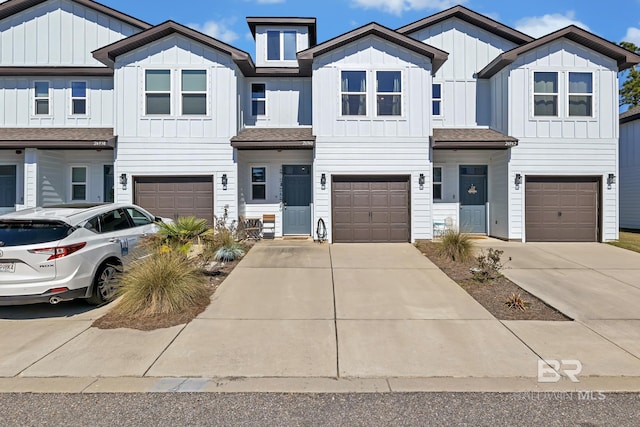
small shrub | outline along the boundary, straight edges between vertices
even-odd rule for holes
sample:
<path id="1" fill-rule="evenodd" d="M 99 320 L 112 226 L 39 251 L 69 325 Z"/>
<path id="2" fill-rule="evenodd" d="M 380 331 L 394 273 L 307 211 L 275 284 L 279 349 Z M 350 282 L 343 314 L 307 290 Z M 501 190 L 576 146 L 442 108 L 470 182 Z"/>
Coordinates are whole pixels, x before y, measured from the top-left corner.
<path id="1" fill-rule="evenodd" d="M 165 223 L 159 222 L 157 223 L 160 228 L 157 234 L 169 242 L 181 245 L 202 239 L 211 235 L 213 231 L 207 224 L 206 220 L 192 216 L 179 217 L 174 223 Z"/>
<path id="2" fill-rule="evenodd" d="M 221 262 L 229 262 L 237 259 L 245 255 L 245 251 L 241 244 L 237 242 L 235 242 L 222 246 L 216 251 L 214 256 L 214 260 Z"/>
<path id="3" fill-rule="evenodd" d="M 504 267 L 504 263 L 501 261 L 501 257 L 504 251 L 491 248 L 489 248 L 486 254 L 483 249 L 480 255 L 476 257 L 477 263 L 477 267 L 471 269 L 474 279 L 478 281 L 483 282 L 501 277 L 502 275 L 501 271 Z"/>
<path id="4" fill-rule="evenodd" d="M 118 314 L 135 317 L 145 317 L 160 314 L 176 313 L 198 304 L 208 297 L 207 281 L 198 267 L 185 256 L 175 251 L 170 250 L 163 253 L 155 253 L 133 263 L 121 277 L 118 287 L 118 295 L 122 297 L 114 309 Z"/>
<path id="5" fill-rule="evenodd" d="M 452 260 L 458 262 L 464 262 L 470 259 L 472 255 L 473 246 L 473 242 L 468 234 L 460 232 L 459 230 L 449 229 L 444 231 L 441 237 L 441 241 L 439 243 L 439 254 Z"/>
<path id="6" fill-rule="evenodd" d="M 518 309 L 522 311 L 526 311 L 527 307 L 530 304 L 522 299 L 520 294 L 518 294 L 512 293 L 512 294 L 507 300 L 505 303 L 510 309 Z"/>

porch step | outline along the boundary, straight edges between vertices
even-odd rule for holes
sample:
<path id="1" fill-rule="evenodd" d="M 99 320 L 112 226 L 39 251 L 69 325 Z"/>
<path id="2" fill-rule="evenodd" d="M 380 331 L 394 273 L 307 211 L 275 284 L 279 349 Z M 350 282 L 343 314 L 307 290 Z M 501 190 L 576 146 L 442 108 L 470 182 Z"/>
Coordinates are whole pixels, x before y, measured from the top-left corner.
<path id="1" fill-rule="evenodd" d="M 283 235 L 283 240 L 312 240 L 312 237 L 309 235 L 285 235 L 284 237 Z"/>

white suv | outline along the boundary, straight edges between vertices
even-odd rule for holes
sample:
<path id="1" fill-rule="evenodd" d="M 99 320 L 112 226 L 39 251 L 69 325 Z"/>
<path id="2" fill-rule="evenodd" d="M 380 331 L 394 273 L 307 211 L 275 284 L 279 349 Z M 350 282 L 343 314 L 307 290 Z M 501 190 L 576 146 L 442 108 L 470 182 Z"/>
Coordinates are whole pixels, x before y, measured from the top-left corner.
<path id="1" fill-rule="evenodd" d="M 141 236 L 158 232 L 156 221 L 172 221 L 155 217 L 145 210 L 135 205 L 117 203 L 94 205 L 62 205 L 34 208 L 0 215 L 0 305 L 11 305 L 44 302 L 55 304 L 63 300 L 85 297 L 90 304 L 101 304 L 112 299 L 115 293 L 114 276 L 118 269 L 127 263 L 131 252 Z"/>

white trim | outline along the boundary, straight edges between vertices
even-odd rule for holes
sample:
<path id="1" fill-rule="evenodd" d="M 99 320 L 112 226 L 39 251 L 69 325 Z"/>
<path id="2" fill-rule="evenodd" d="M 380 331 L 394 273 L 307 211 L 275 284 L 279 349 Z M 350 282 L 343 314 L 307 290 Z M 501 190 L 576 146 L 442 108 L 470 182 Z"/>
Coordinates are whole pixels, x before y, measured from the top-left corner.
<path id="1" fill-rule="evenodd" d="M 437 117 L 439 118 L 444 116 L 444 112 L 443 111 L 444 105 L 443 101 L 444 95 L 443 93 L 444 89 L 444 83 L 442 82 L 437 82 L 433 81 L 432 84 L 431 101 L 432 99 L 431 108 L 431 113 L 433 117 Z M 437 84 L 440 88 L 440 97 L 438 98 L 434 98 L 433 95 L 433 87 Z M 436 115 L 433 111 L 433 105 L 434 101 L 438 101 L 440 106 L 439 110 L 439 114 Z"/>
<path id="2" fill-rule="evenodd" d="M 537 69 L 531 71 L 530 81 L 532 97 L 531 98 L 531 116 L 537 119 L 540 118 L 544 119 L 553 118 L 557 118 L 562 117 L 561 111 L 560 100 L 560 90 L 561 92 L 560 84 L 561 82 L 560 71 L 556 70 L 545 70 Z M 537 115 L 535 111 L 535 97 L 539 95 L 542 96 L 556 96 L 556 115 Z M 554 73 L 556 76 L 556 92 L 535 92 L 535 73 Z"/>
<path id="3" fill-rule="evenodd" d="M 595 118 L 595 97 L 596 93 L 595 88 L 595 80 L 593 71 L 579 70 L 571 70 L 566 72 L 566 117 L 571 119 L 590 118 Z M 570 96 L 591 96 L 591 115 L 570 115 Z M 587 74 L 591 75 L 591 93 L 570 93 L 570 74 Z"/>
<path id="4" fill-rule="evenodd" d="M 259 81 L 261 82 L 250 82 L 250 107 L 251 117 L 262 118 L 269 116 L 267 110 L 268 106 L 267 97 L 267 86 L 266 82 Z M 260 85 L 261 83 L 264 87 L 264 98 L 253 98 L 253 85 Z M 254 100 L 256 101 L 260 101 L 264 102 L 264 114 L 254 114 L 253 108 L 253 104 Z"/>
<path id="5" fill-rule="evenodd" d="M 292 62 L 297 61 L 297 58 L 288 59 L 284 58 L 285 52 L 284 33 L 293 33 L 295 36 L 295 52 L 298 53 L 298 37 L 299 31 L 292 29 L 269 29 L 265 31 L 266 36 L 265 39 L 265 62 L 280 62 L 285 61 Z M 269 59 L 269 33 L 279 33 L 279 54 L 280 54 L 278 59 Z"/>
<path id="6" fill-rule="evenodd" d="M 267 202 L 268 198 L 267 188 L 268 178 L 268 166 L 265 164 L 249 164 L 249 182 L 250 200 L 260 202 Z M 264 169 L 264 182 L 255 182 L 254 184 L 253 177 L 253 168 L 260 168 Z M 264 198 L 254 198 L 253 187 L 255 185 L 264 185 Z"/>
<path id="7" fill-rule="evenodd" d="M 69 195 L 68 199 L 73 202 L 74 201 L 88 201 L 89 199 L 88 195 L 89 189 L 89 165 L 83 164 L 70 164 L 69 167 Z M 73 196 L 73 185 L 85 185 L 85 199 L 75 199 Z M 79 169 L 81 168 L 85 169 L 85 181 L 73 181 L 73 169 Z"/>
<path id="8" fill-rule="evenodd" d="M 181 116 L 192 117 L 205 117 L 209 116 L 210 110 L 209 101 L 210 99 L 209 92 L 210 94 L 209 75 L 208 69 L 204 68 L 181 68 L 178 73 L 180 93 L 179 100 L 179 110 Z M 185 92 L 182 86 L 183 82 L 183 71 L 204 71 L 205 75 L 205 91 L 187 91 Z M 185 94 L 205 95 L 205 110 L 206 110 L 204 114 L 185 114 L 183 110 L 183 98 Z"/>
<path id="9" fill-rule="evenodd" d="M 374 91 L 375 91 L 374 97 L 375 109 L 375 117 L 386 118 L 384 119 L 397 118 L 403 118 L 405 114 L 405 108 L 404 104 L 405 98 L 403 94 L 405 85 L 404 82 L 404 72 L 400 69 L 374 69 L 373 72 L 375 83 Z M 396 72 L 400 73 L 400 83 L 401 85 L 400 92 L 378 92 L 378 72 Z M 386 95 L 384 94 L 392 96 L 400 96 L 400 114 L 396 115 L 380 115 L 378 112 L 378 96 L 381 95 Z"/>
<path id="10" fill-rule="evenodd" d="M 89 84 L 87 80 L 71 80 L 69 86 L 69 115 L 73 117 L 84 117 L 89 116 Z M 73 83 L 85 83 L 85 97 L 73 97 Z M 74 100 L 85 100 L 85 113 L 74 113 Z"/>
<path id="11" fill-rule="evenodd" d="M 440 164 L 432 164 L 432 175 L 431 179 L 432 189 L 432 197 L 433 201 L 443 201 L 443 194 L 444 184 L 443 186 L 444 178 L 444 166 Z M 436 185 L 440 185 L 440 198 L 436 198 L 433 189 Z M 435 168 L 440 169 L 440 181 L 435 181 Z"/>
<path id="12" fill-rule="evenodd" d="M 357 118 L 361 117 L 365 118 L 370 116 L 370 109 L 369 92 L 370 88 L 369 81 L 369 76 L 370 70 L 363 68 L 355 68 L 351 69 L 339 69 L 338 88 L 339 95 L 338 98 L 338 105 L 339 117 Z M 342 92 L 342 72 L 365 72 L 365 92 Z M 344 114 L 342 109 L 343 105 L 342 99 L 343 95 L 363 95 L 364 93 L 365 99 L 365 114 Z"/>
<path id="13" fill-rule="evenodd" d="M 172 69 L 168 67 L 149 67 L 145 68 L 142 68 L 142 115 L 150 117 L 165 117 L 173 115 L 174 108 L 173 91 L 174 82 L 173 81 L 173 76 L 174 74 Z M 168 91 L 147 91 L 146 88 L 147 75 L 147 71 L 169 71 L 169 80 L 170 86 Z M 169 93 L 169 105 L 170 109 L 169 113 L 157 114 L 147 114 L 147 94 L 165 94 Z"/>
<path id="14" fill-rule="evenodd" d="M 32 116 L 37 117 L 48 117 L 52 116 L 53 105 L 52 98 L 52 85 L 50 80 L 36 79 L 32 81 L 31 89 L 32 93 L 32 104 L 31 108 Z M 36 83 L 46 83 L 48 88 L 48 94 L 46 98 L 36 96 Z M 37 114 L 37 100 L 44 100 L 45 98 L 48 102 L 48 110 L 47 114 Z"/>

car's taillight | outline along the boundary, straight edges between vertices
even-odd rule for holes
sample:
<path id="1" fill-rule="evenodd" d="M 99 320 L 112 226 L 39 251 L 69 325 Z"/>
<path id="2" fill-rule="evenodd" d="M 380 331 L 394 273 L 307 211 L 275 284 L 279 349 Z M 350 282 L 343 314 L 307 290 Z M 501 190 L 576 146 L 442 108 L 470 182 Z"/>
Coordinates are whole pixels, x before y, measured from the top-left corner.
<path id="1" fill-rule="evenodd" d="M 61 246 L 53 248 L 47 248 L 35 249 L 29 250 L 30 253 L 39 254 L 48 254 L 51 256 L 46 260 L 52 260 L 64 257 L 77 251 L 81 249 L 86 246 L 86 242 L 82 242 L 74 244 L 71 245 Z"/>

